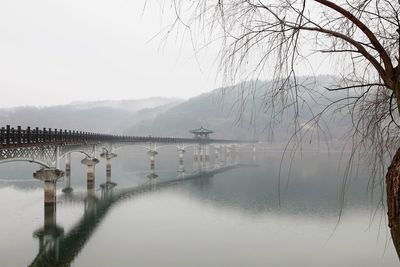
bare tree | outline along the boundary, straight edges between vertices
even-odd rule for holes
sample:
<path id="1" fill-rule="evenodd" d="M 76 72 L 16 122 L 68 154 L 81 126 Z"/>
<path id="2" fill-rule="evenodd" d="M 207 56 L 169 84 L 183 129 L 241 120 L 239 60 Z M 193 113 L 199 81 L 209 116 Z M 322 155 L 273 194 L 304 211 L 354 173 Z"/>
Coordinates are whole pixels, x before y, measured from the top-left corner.
<path id="1" fill-rule="evenodd" d="M 222 42 L 221 57 L 221 66 L 226 79 L 232 81 L 263 76 L 266 72 L 272 77 L 273 87 L 264 95 L 265 109 L 275 113 L 292 111 L 295 124 L 294 137 L 306 129 L 306 125 L 312 124 L 319 125 L 323 114 L 329 110 L 344 111 L 352 118 L 353 125 L 352 134 L 353 156 L 357 151 L 374 162 L 373 178 L 377 174 L 383 177 L 388 163 L 386 158 L 394 157 L 386 176 L 386 183 L 389 224 L 396 247 L 400 256 L 400 127 L 398 122 L 400 109 L 400 0 L 201 0 L 197 1 L 171 0 L 163 3 L 169 4 L 177 16 L 168 31 L 182 26 L 192 34 L 197 29 Z M 333 86 L 326 88 L 326 92 L 317 92 L 299 82 L 298 73 L 307 65 L 311 70 L 314 63 L 313 58 L 317 53 L 320 62 L 323 56 L 332 62 L 339 78 Z M 324 98 L 331 100 L 323 102 L 324 107 L 306 123 L 299 123 L 301 106 L 308 105 L 305 95 L 317 103 Z M 383 185 L 385 180 L 372 178 L 369 185 L 373 188 L 377 182 Z M 328 97 L 335 94 L 333 100 Z"/>

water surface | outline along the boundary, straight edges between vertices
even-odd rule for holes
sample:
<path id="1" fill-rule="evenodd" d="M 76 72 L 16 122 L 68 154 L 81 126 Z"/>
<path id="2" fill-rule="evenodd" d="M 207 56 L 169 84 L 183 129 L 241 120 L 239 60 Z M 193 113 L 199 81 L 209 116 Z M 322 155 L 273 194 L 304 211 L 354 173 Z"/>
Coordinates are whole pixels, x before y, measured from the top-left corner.
<path id="1" fill-rule="evenodd" d="M 399 266 L 399 261 L 390 239 L 384 210 L 379 205 L 379 201 L 371 199 L 367 186 L 368 174 L 361 171 L 348 188 L 343 208 L 340 201 L 342 186 L 342 177 L 337 164 L 340 155 L 333 153 L 304 153 L 292 166 L 290 180 L 287 184 L 287 165 L 282 169 L 279 198 L 278 183 L 280 153 L 276 151 L 258 152 L 256 166 L 231 168 L 219 173 L 188 179 L 197 167 L 191 159 L 191 150 L 185 154 L 186 178 L 167 183 L 177 178 L 177 157 L 173 147 L 160 153 L 156 161 L 158 183 L 148 184 L 148 159 L 144 151 L 137 148 L 127 148 L 118 152 L 119 157 L 113 160 L 113 181 L 119 184 L 112 190 L 101 192 L 99 185 L 105 181 L 105 166 L 103 162 L 96 167 L 96 198 L 86 196 L 85 167 L 79 163 L 81 155 L 74 155 L 72 163 L 72 184 L 74 191 L 72 195 L 66 197 L 61 191 L 64 182 L 58 182 L 57 227 L 63 231 L 59 238 L 59 266 L 368 266 Z M 48 262 L 52 262 L 54 255 L 50 247 L 47 253 L 39 252 L 39 239 L 37 234 L 44 225 L 43 198 L 42 184 L 32 179 L 32 173 L 39 167 L 26 163 L 0 164 L 0 198 L 1 204 L 0 260 L 1 266 L 28 266 L 40 255 L 48 256 Z M 241 153 L 241 162 L 254 164 L 250 151 Z M 339 221 L 339 211 L 343 211 Z"/>

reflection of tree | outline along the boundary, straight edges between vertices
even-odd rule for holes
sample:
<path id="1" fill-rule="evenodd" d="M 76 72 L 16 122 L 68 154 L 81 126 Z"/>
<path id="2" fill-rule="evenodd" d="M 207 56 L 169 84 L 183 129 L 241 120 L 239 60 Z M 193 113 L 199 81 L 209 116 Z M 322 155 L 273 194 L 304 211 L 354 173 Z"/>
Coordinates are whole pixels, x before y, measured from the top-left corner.
<path id="1" fill-rule="evenodd" d="M 29 266 L 69 266 L 85 245 L 99 224 L 105 217 L 107 213 L 114 204 L 124 199 L 170 186 L 189 180 L 207 178 L 211 177 L 220 172 L 226 171 L 237 166 L 230 166 L 207 172 L 197 172 L 186 176 L 185 179 L 179 178 L 163 182 L 151 183 L 136 187 L 117 190 L 109 186 L 102 187 L 102 191 L 99 198 L 89 192 L 83 199 L 85 204 L 84 214 L 78 222 L 68 233 L 64 234 L 62 228 L 56 225 L 55 216 L 55 206 L 51 209 L 45 210 L 45 219 L 44 228 L 35 232 L 33 235 L 39 237 L 39 253 Z M 72 201 L 81 201 L 80 197 L 72 194 L 68 197 Z"/>
<path id="2" fill-rule="evenodd" d="M 272 1 L 250 0 L 201 0 L 196 2 L 179 0 L 170 3 L 176 17 L 166 34 L 173 32 L 170 28 L 178 28 L 182 25 L 192 38 L 198 33 L 211 33 L 213 39 L 221 40 L 221 68 L 226 79 L 231 81 L 272 76 L 272 84 L 266 88 L 264 93 L 259 95 L 253 90 L 242 90 L 238 95 L 238 120 L 243 122 L 243 111 L 247 102 L 262 99 L 264 112 L 271 114 L 272 121 L 271 127 L 277 125 L 288 114 L 293 117 L 288 117 L 294 126 L 291 130 L 293 135 L 288 142 L 293 144 L 295 149 L 301 145 L 303 141 L 324 136 L 329 129 L 326 124 L 330 119 L 331 112 L 340 112 L 350 118 L 352 155 L 348 166 L 357 165 L 357 157 L 362 157 L 371 161 L 371 178 L 369 182 L 369 188 L 385 187 L 383 178 L 388 164 L 387 159 L 400 152 L 400 44 L 399 40 L 400 28 L 400 1 L 388 0 L 276 0 Z M 323 90 L 316 90 L 313 82 L 305 81 L 299 77 L 299 73 L 311 73 L 327 60 L 332 60 L 335 73 L 339 77 Z M 387 178 L 388 202 L 390 226 L 397 225 L 400 218 L 399 207 L 399 176 L 388 174 Z M 393 160 L 392 166 L 400 172 L 400 156 Z M 200 47 L 196 40 L 193 45 Z M 348 185 L 345 178 L 344 188 Z M 255 110 L 260 107 L 250 107 Z"/>

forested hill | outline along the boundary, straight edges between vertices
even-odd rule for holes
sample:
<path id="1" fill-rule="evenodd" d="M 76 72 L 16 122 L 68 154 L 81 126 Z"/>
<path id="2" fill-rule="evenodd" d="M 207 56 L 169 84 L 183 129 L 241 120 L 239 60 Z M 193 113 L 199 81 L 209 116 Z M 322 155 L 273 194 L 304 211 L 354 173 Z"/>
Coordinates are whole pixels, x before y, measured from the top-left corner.
<path id="1" fill-rule="evenodd" d="M 309 132 L 302 140 L 307 143 L 316 143 L 327 140 L 337 143 L 349 127 L 351 122 L 346 110 L 334 115 L 328 114 L 319 123 L 320 128 L 313 124 L 306 123 L 328 103 L 337 96 L 329 92 L 330 100 L 325 97 L 327 92 L 324 87 L 333 85 L 335 78 L 331 76 L 320 76 L 316 77 L 300 77 L 299 82 L 312 89 L 313 94 L 309 95 L 307 90 L 299 90 L 300 98 L 298 103 L 299 113 L 297 124 L 294 123 L 294 105 L 290 94 L 283 95 L 275 99 L 274 106 L 268 105 L 271 99 L 268 94 L 271 90 L 271 81 L 250 81 L 241 83 L 231 87 L 219 88 L 187 100 L 157 97 L 139 100 L 104 101 L 75 103 L 67 105 L 44 107 L 21 107 L 0 110 L 0 119 L 3 125 L 9 124 L 14 125 L 48 127 L 133 135 L 190 136 L 189 130 L 202 126 L 215 130 L 214 138 L 253 139 L 265 141 L 278 145 L 286 143 L 296 129 L 296 124 Z"/>
<path id="2" fill-rule="evenodd" d="M 124 131 L 128 134 L 137 135 L 149 134 L 154 135 L 181 136 L 190 136 L 188 130 L 196 128 L 201 125 L 215 131 L 214 137 L 219 138 L 248 139 L 255 139 L 280 144 L 286 143 L 295 130 L 293 106 L 291 102 L 291 96 L 282 96 L 282 100 L 276 99 L 274 109 L 266 105 L 271 99 L 265 94 L 270 90 L 271 82 L 267 81 L 248 81 L 231 87 L 219 88 L 212 91 L 192 98 L 170 108 L 164 112 L 161 112 L 151 120 L 143 120 L 135 122 Z M 299 102 L 300 115 L 298 119 L 298 125 L 309 131 L 304 141 L 308 143 L 327 140 L 337 143 L 349 127 L 350 121 L 348 114 L 328 114 L 320 122 L 322 129 L 312 124 L 304 125 L 321 110 L 323 106 L 331 101 L 324 96 L 327 91 L 324 87 L 332 85 L 335 78 L 331 76 L 320 76 L 318 77 L 300 77 L 300 82 L 310 87 L 314 92 L 313 96 L 303 93 Z M 332 99 L 338 96 L 331 94 Z M 321 99 L 315 99 L 317 94 Z"/>
<path id="3" fill-rule="evenodd" d="M 72 103 L 73 104 L 44 107 L 35 107 L 31 106 L 25 107 L 19 107 L 0 110 L 0 117 L 1 125 L 9 124 L 14 126 L 19 125 L 26 127 L 26 126 L 71 129 L 109 133 L 120 133 L 137 120 L 139 121 L 145 118 L 152 118 L 157 115 L 157 112 L 161 112 L 181 102 L 181 99 L 157 97 L 153 98 L 134 100 L 120 100 Z M 141 112 L 141 117 L 137 115 L 137 112 L 147 110 L 145 113 Z"/>

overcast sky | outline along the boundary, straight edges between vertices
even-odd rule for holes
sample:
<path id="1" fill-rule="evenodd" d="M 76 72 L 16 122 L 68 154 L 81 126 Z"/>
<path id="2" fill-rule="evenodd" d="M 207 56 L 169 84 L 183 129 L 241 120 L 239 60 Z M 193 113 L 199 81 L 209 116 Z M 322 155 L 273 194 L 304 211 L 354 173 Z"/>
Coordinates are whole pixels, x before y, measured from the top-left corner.
<path id="1" fill-rule="evenodd" d="M 51 105 L 86 100 L 121 99 L 143 98 L 154 96 L 169 96 L 187 98 L 212 89 L 217 85 L 215 70 L 216 49 L 211 48 L 201 54 L 199 62 L 195 60 L 194 51 L 189 42 L 183 42 L 172 39 L 161 49 L 162 41 L 158 38 L 151 40 L 167 23 L 168 14 L 161 16 L 159 7 L 148 5 L 143 13 L 144 0 L 125 1 L 119 0 L 108 1 L 104 0 L 59 0 L 55 1 L 37 0 L 1 0 L 0 5 L 0 83 L 1 92 L 0 107 L 6 107 L 21 105 Z"/>
<path id="2" fill-rule="evenodd" d="M 163 96 L 187 98 L 213 89 L 221 84 L 216 74 L 218 65 L 216 61 L 218 49 L 216 45 L 210 46 L 195 57 L 191 42 L 173 38 L 164 44 L 159 38 L 151 39 L 168 24 L 168 14 L 160 14 L 160 8 L 156 6 L 157 0 L 151 1 L 144 11 L 144 0 L 7 0 L 0 0 L 0 107 L 8 107 L 22 105 L 33 105 L 42 106 L 68 103 L 76 101 L 115 99 L 135 99 L 156 96 Z"/>

